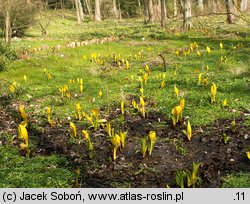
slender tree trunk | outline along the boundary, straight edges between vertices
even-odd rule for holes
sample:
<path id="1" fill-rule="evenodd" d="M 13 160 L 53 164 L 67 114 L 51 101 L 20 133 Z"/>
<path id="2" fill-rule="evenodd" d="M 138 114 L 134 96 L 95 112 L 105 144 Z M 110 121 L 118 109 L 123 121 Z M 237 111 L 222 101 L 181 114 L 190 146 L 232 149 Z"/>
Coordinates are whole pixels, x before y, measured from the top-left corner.
<path id="1" fill-rule="evenodd" d="M 84 19 L 84 17 L 82 5 L 80 0 L 75 0 L 76 13 L 77 17 L 77 24 L 81 24 Z"/>
<path id="2" fill-rule="evenodd" d="M 234 4 L 233 0 L 226 0 L 227 17 L 227 21 L 230 25 L 231 24 L 235 23 L 235 19 L 236 21 L 234 14 L 233 16 L 234 10 Z"/>
<path id="3" fill-rule="evenodd" d="M 154 15 L 153 4 L 153 0 L 148 0 L 148 8 L 149 20 L 147 21 L 152 22 L 154 19 Z"/>
<path id="4" fill-rule="evenodd" d="M 248 0 L 241 0 L 240 9 L 240 10 L 244 12 L 245 11 L 247 11 L 248 7 Z"/>
<path id="5" fill-rule="evenodd" d="M 101 17 L 100 4 L 100 0 L 95 0 L 95 21 L 101 21 Z"/>
<path id="6" fill-rule="evenodd" d="M 173 17 L 177 17 L 178 14 L 177 11 L 178 13 L 177 8 L 177 0 L 174 0 L 173 5 Z"/>
<path id="7" fill-rule="evenodd" d="M 112 9 L 114 17 L 116 18 L 114 19 L 118 19 L 119 17 L 118 13 L 117 4 L 116 0 L 113 0 L 113 9 Z"/>
<path id="8" fill-rule="evenodd" d="M 166 0 L 161 0 L 161 27 L 164 28 L 166 27 Z"/>
<path id="9" fill-rule="evenodd" d="M 5 43 L 10 43 L 11 41 L 11 28 L 10 15 L 9 2 L 8 0 L 6 1 L 5 10 Z"/>
<path id="10" fill-rule="evenodd" d="M 165 4 L 162 6 L 164 6 L 165 18 L 169 17 L 167 15 L 167 0 L 165 0 Z"/>
<path id="11" fill-rule="evenodd" d="M 93 17 L 93 14 L 92 9 L 90 3 L 90 1 L 89 0 L 85 0 L 86 8 L 88 13 L 92 20 Z"/>
<path id="12" fill-rule="evenodd" d="M 144 24 L 147 24 L 149 20 L 149 11 L 148 7 L 149 3 L 148 5 L 148 0 L 143 0 L 144 10 Z"/>
<path id="13" fill-rule="evenodd" d="M 183 28 L 186 30 L 191 30 L 192 26 L 192 20 L 191 5 L 191 0 L 184 0 L 184 11 L 183 11 L 184 13 L 183 18 L 184 16 L 183 23 Z"/>
<path id="14" fill-rule="evenodd" d="M 78 0 L 79 12 L 81 21 L 85 20 L 84 19 L 84 14 L 82 5 L 81 0 Z"/>
<path id="15" fill-rule="evenodd" d="M 198 0 L 198 8 L 199 12 L 201 12 L 202 13 L 204 9 L 204 7 L 203 0 Z"/>

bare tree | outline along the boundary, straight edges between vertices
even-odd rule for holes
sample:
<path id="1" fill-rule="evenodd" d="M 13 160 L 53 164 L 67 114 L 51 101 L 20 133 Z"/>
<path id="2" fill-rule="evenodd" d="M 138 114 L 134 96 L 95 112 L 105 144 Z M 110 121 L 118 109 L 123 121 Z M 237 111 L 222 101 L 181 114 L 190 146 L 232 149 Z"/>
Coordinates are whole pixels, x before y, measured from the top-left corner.
<path id="1" fill-rule="evenodd" d="M 178 13 L 177 8 L 177 0 L 172 0 L 174 1 L 173 4 L 173 17 L 177 17 Z"/>
<path id="2" fill-rule="evenodd" d="M 95 0 L 95 21 L 101 21 L 101 17 L 100 4 L 100 0 Z"/>
<path id="3" fill-rule="evenodd" d="M 183 19 L 184 17 L 183 22 L 183 28 L 186 30 L 190 30 L 192 27 L 192 19 L 191 4 L 191 0 L 184 0 L 184 4 L 183 13 L 184 11 Z"/>
<path id="4" fill-rule="evenodd" d="M 166 0 L 161 0 L 161 27 L 164 28 L 166 27 L 166 17 L 167 13 L 165 12 L 167 12 L 166 7 Z"/>
<path id="5" fill-rule="evenodd" d="M 203 0 L 198 0 L 198 10 L 201 12 L 203 12 L 204 8 Z"/>
<path id="6" fill-rule="evenodd" d="M 245 11 L 247 11 L 248 7 L 248 0 L 241 0 L 240 9 L 240 10 L 244 12 Z"/>
<path id="7" fill-rule="evenodd" d="M 235 20 L 234 9 L 234 4 L 233 0 L 225 0 L 226 4 L 227 14 L 227 21 L 230 25 L 231 24 L 235 23 L 236 18 Z"/>
<path id="8" fill-rule="evenodd" d="M 112 0 L 113 2 L 112 1 L 113 5 L 113 9 L 112 7 L 113 14 L 116 20 L 117 19 L 119 18 L 118 8 L 117 10 L 117 4 L 116 0 Z"/>
<path id="9" fill-rule="evenodd" d="M 84 19 L 84 15 L 82 5 L 80 0 L 75 0 L 76 13 L 77 17 L 77 24 L 81 24 Z"/>

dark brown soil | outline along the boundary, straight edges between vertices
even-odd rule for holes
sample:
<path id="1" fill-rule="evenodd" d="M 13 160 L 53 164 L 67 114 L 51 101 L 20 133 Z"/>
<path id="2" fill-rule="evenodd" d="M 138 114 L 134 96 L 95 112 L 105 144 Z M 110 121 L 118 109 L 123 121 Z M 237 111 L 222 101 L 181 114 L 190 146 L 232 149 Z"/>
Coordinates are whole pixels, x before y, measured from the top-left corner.
<path id="1" fill-rule="evenodd" d="M 192 169 L 192 162 L 200 162 L 199 175 L 202 181 L 199 187 L 221 187 L 222 183 L 222 177 L 228 173 L 239 172 L 250 172 L 250 161 L 245 154 L 250 145 L 250 129 L 242 124 L 246 118 L 244 114 L 236 120 L 237 127 L 235 132 L 231 132 L 231 120 L 219 120 L 209 126 L 203 127 L 193 127 L 193 137 L 192 141 L 188 141 L 182 132 L 187 127 L 183 123 L 173 128 L 168 118 L 158 113 L 151 113 L 144 119 L 137 114 L 131 115 L 126 114 L 124 120 L 120 119 L 120 114 L 119 110 L 111 111 L 109 119 L 116 119 L 122 128 L 128 132 L 125 148 L 123 152 L 118 152 L 118 157 L 116 161 L 112 161 L 112 154 L 111 145 L 106 132 L 104 129 L 90 131 L 90 136 L 94 145 L 94 157 L 90 159 L 85 143 L 75 144 L 70 143 L 69 128 L 69 122 L 64 121 L 52 128 L 44 121 L 42 126 L 34 125 L 29 126 L 29 130 L 34 146 L 33 156 L 40 155 L 48 155 L 55 154 L 67 157 L 74 168 L 81 167 L 81 187 L 166 187 L 167 184 L 171 187 L 177 187 L 175 180 L 175 175 L 178 170 Z M 141 138 L 149 133 L 150 129 L 156 131 L 158 139 L 151 156 L 142 157 L 140 150 L 140 146 Z M 13 133 L 13 128 L 17 126 L 12 118 L 2 109 L 0 111 L 0 132 L 11 130 Z M 82 122 L 77 122 L 78 134 L 82 137 L 80 131 L 88 127 Z M 229 141 L 226 145 L 223 140 L 223 133 L 230 137 Z"/>

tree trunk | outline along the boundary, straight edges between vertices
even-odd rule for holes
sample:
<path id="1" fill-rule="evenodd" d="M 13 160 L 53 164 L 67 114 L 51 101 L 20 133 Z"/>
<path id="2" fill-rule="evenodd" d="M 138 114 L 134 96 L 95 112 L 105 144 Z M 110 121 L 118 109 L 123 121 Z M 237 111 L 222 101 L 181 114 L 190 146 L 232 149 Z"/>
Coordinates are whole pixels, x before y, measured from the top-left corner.
<path id="1" fill-rule="evenodd" d="M 5 43 L 10 43 L 11 41 L 11 27 L 10 16 L 9 1 L 6 1 L 5 10 Z"/>
<path id="2" fill-rule="evenodd" d="M 92 9 L 90 3 L 90 1 L 89 0 L 85 0 L 86 9 L 88 13 L 92 20 L 93 17 L 93 14 Z"/>
<path id="3" fill-rule="evenodd" d="M 230 25 L 231 24 L 235 23 L 235 16 L 233 15 L 234 11 L 234 4 L 233 0 L 226 0 L 227 17 L 227 21 Z"/>
<path id="4" fill-rule="evenodd" d="M 178 13 L 177 8 L 177 0 L 174 0 L 173 5 L 173 17 L 177 17 L 178 14 L 177 11 Z"/>
<path id="5" fill-rule="evenodd" d="M 166 10 L 166 0 L 161 0 L 161 27 L 164 28 L 166 27 L 166 13 L 167 15 Z"/>
<path id="6" fill-rule="evenodd" d="M 153 0 L 148 0 L 148 11 L 149 17 L 148 21 L 151 22 L 154 20 L 154 15 L 153 4 Z"/>
<path id="7" fill-rule="evenodd" d="M 203 0 L 198 0 L 198 8 L 199 12 L 201 12 L 202 13 L 204 9 L 204 7 Z"/>
<path id="8" fill-rule="evenodd" d="M 100 0 L 95 0 L 95 21 L 101 21 L 101 17 L 100 4 Z"/>
<path id="9" fill-rule="evenodd" d="M 76 13 L 77 17 L 77 24 L 81 24 L 84 19 L 84 17 L 82 5 L 80 0 L 75 0 Z"/>
<path id="10" fill-rule="evenodd" d="M 148 4 L 148 0 L 141 0 L 143 1 L 144 11 L 144 24 L 147 24 L 149 20 L 149 13 Z"/>
<path id="11" fill-rule="evenodd" d="M 113 10 L 112 8 L 113 14 L 115 19 L 118 19 L 119 18 L 117 6 L 116 0 L 113 0 Z"/>
<path id="12" fill-rule="evenodd" d="M 186 30 L 191 30 L 192 26 L 192 20 L 191 5 L 191 0 L 184 0 L 184 12 L 183 10 L 184 14 L 183 17 L 184 17 L 183 22 L 183 28 Z"/>
<path id="13" fill-rule="evenodd" d="M 248 0 L 241 0 L 240 9 L 240 10 L 244 12 L 245 11 L 247 11 L 248 7 Z"/>

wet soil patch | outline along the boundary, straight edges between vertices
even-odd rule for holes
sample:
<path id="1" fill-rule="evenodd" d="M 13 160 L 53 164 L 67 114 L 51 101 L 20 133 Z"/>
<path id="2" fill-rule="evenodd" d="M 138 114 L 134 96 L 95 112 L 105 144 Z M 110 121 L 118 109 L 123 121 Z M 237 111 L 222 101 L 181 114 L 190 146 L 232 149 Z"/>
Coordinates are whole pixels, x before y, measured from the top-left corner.
<path id="1" fill-rule="evenodd" d="M 210 126 L 202 127 L 193 127 L 193 137 L 192 141 L 188 141 L 182 132 L 186 127 L 185 123 L 179 124 L 173 128 L 169 119 L 159 113 L 154 113 L 143 119 L 140 115 L 125 115 L 124 119 L 121 123 L 121 131 L 128 131 L 125 149 L 118 152 L 118 157 L 116 161 L 112 161 L 112 147 L 105 129 L 95 130 L 90 130 L 90 136 L 94 145 L 94 155 L 91 160 L 84 140 L 79 144 L 70 142 L 70 138 L 68 129 L 69 123 L 53 128 L 46 125 L 42 132 L 32 132 L 37 140 L 36 144 L 37 148 L 36 154 L 56 154 L 68 157 L 74 166 L 82 168 L 82 186 L 87 187 L 166 187 L 166 185 L 173 187 L 177 187 L 175 180 L 175 175 L 178 170 L 192 169 L 192 162 L 200 162 L 199 175 L 202 181 L 199 187 L 220 187 L 222 184 L 222 177 L 229 173 L 238 172 L 250 172 L 250 162 L 246 155 L 246 151 L 250 148 L 250 130 L 242 124 L 246 117 L 243 115 L 235 120 L 237 125 L 235 133 L 231 131 L 231 120 L 219 120 Z M 143 158 L 140 151 L 140 145 L 142 137 L 148 134 L 150 130 L 155 130 L 158 138 L 152 155 Z M 230 138 L 225 145 L 222 134 L 226 134 Z M 82 137 L 79 130 L 87 129 L 85 125 L 80 125 L 78 134 Z M 120 112 L 116 110 L 117 113 L 113 113 L 112 118 Z"/>

